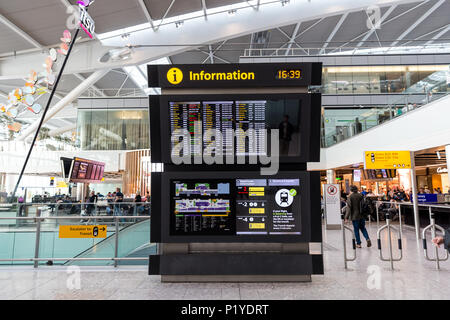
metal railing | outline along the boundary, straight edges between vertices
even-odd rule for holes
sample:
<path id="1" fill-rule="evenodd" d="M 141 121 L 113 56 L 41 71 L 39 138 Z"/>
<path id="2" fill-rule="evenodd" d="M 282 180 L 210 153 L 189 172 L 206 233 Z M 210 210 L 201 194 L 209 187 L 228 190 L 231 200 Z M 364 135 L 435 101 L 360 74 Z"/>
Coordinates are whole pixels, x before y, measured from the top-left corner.
<path id="1" fill-rule="evenodd" d="M 344 257 L 344 261 L 345 269 L 349 268 L 348 267 L 347 261 L 348 262 L 356 260 L 356 243 L 355 234 L 353 230 L 349 227 L 345 225 L 345 216 L 342 212 L 341 215 L 341 223 L 343 242 Z M 353 255 L 354 256 L 349 258 L 347 255 L 347 249 L 346 232 L 347 230 L 351 232 L 352 236 L 352 241 Z"/>
<path id="2" fill-rule="evenodd" d="M 423 103 L 419 104 L 410 102 L 409 97 L 412 96 L 416 102 L 417 94 L 406 94 L 399 100 L 385 107 L 372 109 L 366 113 L 361 117 L 355 117 L 355 120 L 351 122 L 345 127 L 340 128 L 340 131 L 332 132 L 327 134 L 323 133 L 321 139 L 321 147 L 326 148 L 348 139 L 386 122 L 395 119 L 419 108 L 424 105 L 436 100 L 444 97 L 450 93 L 448 92 L 436 92 L 431 95 L 428 92 L 423 94 L 424 98 Z"/>
<path id="3" fill-rule="evenodd" d="M 392 47 L 387 46 L 378 48 L 371 46 L 359 46 L 349 43 L 345 43 L 341 45 L 332 44 L 325 47 L 304 47 L 300 48 L 294 47 L 289 48 L 285 47 L 269 48 L 248 48 L 244 50 L 243 57 L 263 57 L 296 56 L 319 56 L 342 55 L 349 55 L 400 54 L 408 54 L 429 53 L 433 54 L 440 53 L 446 53 L 450 52 L 448 47 L 441 44 L 432 44 L 420 43 L 412 46 Z"/>
<path id="4" fill-rule="evenodd" d="M 432 210 L 430 205 L 429 209 L 430 225 L 429 225 L 423 229 L 422 234 L 423 244 L 424 256 L 426 260 L 431 261 L 435 261 L 437 270 L 440 270 L 440 261 L 444 261 L 448 260 L 449 256 L 449 252 L 445 249 L 445 254 L 443 258 L 442 259 L 439 255 L 439 249 L 437 245 L 435 245 L 435 258 L 431 258 L 428 253 L 427 246 L 426 234 L 428 230 L 430 230 L 432 239 L 436 237 L 436 229 L 438 229 L 441 233 L 445 234 L 445 229 L 440 226 L 436 224 L 435 223 L 435 219 L 434 214 Z"/>
<path id="5" fill-rule="evenodd" d="M 35 226 L 35 231 L 27 229 L 27 232 L 35 233 L 34 256 L 27 258 L 22 258 L 0 259 L 0 262 L 34 262 L 34 267 L 37 268 L 40 262 L 45 261 L 95 261 L 113 261 L 116 268 L 118 261 L 148 260 L 148 257 L 118 257 L 120 232 L 120 224 L 132 224 L 150 219 L 150 215 L 137 215 L 139 208 L 150 203 L 129 203 L 123 202 L 121 203 L 112 203 L 107 205 L 113 206 L 112 215 L 99 215 L 100 211 L 99 208 L 105 206 L 92 203 L 41 203 L 11 204 L 13 211 L 9 211 L 10 213 L 16 211 L 17 216 L 8 217 L 6 216 L 0 216 L 0 223 L 11 220 L 23 228 L 22 222 L 32 221 Z M 40 243 L 41 235 L 44 231 L 42 229 L 43 222 L 47 220 L 53 222 L 57 225 L 59 221 L 79 221 L 78 224 L 89 225 L 95 226 L 98 223 L 104 223 L 107 227 L 111 225 L 114 229 L 114 233 L 110 236 L 106 236 L 103 240 L 114 237 L 114 255 L 110 257 L 93 257 L 89 258 L 74 256 L 76 257 L 40 257 Z M 54 214 L 44 216 L 41 215 L 42 207 L 58 206 L 56 205 L 63 205 L 80 208 L 79 214 L 73 215 L 67 214 L 59 215 L 57 210 Z M 21 215 L 26 213 L 22 210 L 25 206 L 38 207 L 35 212 L 26 217 Z M 83 214 L 83 209 L 85 213 L 87 208 L 82 209 L 82 206 L 86 206 L 95 205 L 93 211 L 87 214 Z M 125 206 L 129 209 L 133 208 L 134 215 L 123 215 Z M 9 232 L 15 232 L 19 230 L 11 230 L 9 228 Z M 52 209 L 46 208 L 47 212 Z M 65 224 L 69 226 L 74 224 Z M 134 207 L 129 206 L 134 204 Z"/>
<path id="6" fill-rule="evenodd" d="M 374 200 L 377 225 L 377 239 L 380 261 L 389 261 L 392 271 L 394 268 L 394 262 L 403 260 L 403 244 L 402 246 L 403 227 L 401 207 L 407 205 L 413 205 L 408 202 L 397 202 Z M 435 258 L 429 256 L 426 235 L 428 231 L 431 231 L 431 237 L 436 238 L 436 229 L 445 235 L 445 229 L 435 223 L 435 217 L 432 209 L 437 208 L 450 209 L 450 206 L 437 204 L 419 204 L 420 207 L 428 207 L 430 220 L 430 224 L 422 230 L 422 237 L 424 256 L 427 261 L 434 261 L 436 264 L 436 269 L 440 271 L 440 262 L 448 260 L 450 256 L 448 251 L 446 249 L 443 257 L 439 255 L 439 248 L 435 245 Z M 347 269 L 347 262 L 356 260 L 356 254 L 355 235 L 352 229 L 344 225 L 344 214 L 341 215 L 342 223 L 342 230 L 343 248 L 345 269 Z M 347 257 L 346 229 L 352 233 L 353 237 L 352 241 L 354 253 L 353 257 Z M 381 233 L 385 230 L 387 230 L 388 247 L 389 253 L 388 258 L 383 255 L 382 249 Z M 399 255 L 398 257 L 393 257 L 392 234 L 393 232 L 397 232 L 397 236 Z M 386 210 L 385 216 L 386 224 L 380 227 L 380 204 L 386 204 L 390 206 Z M 398 215 L 399 225 L 398 229 L 392 225 L 392 217 L 396 212 Z M 372 218 L 369 214 L 369 225 Z"/>
<path id="7" fill-rule="evenodd" d="M 377 240 L 379 253 L 381 261 L 390 261 L 391 270 L 395 269 L 394 268 L 394 261 L 401 261 L 403 257 L 402 240 L 402 236 L 401 229 L 394 228 L 391 224 L 390 214 L 389 211 L 386 215 L 386 224 L 377 230 Z M 381 232 L 386 229 L 387 231 L 389 254 L 389 258 L 384 258 L 382 250 L 382 242 L 380 236 Z M 393 258 L 392 237 L 392 232 L 396 231 L 398 234 L 398 248 L 401 255 L 397 258 Z"/>

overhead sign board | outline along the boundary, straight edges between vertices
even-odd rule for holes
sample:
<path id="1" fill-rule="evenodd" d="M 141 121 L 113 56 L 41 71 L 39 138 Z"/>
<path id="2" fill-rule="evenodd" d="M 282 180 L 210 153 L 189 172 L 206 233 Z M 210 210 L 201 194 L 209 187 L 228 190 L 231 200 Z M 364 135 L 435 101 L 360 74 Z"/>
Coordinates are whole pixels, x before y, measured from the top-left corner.
<path id="1" fill-rule="evenodd" d="M 174 88 L 229 88 L 252 87 L 305 87 L 311 85 L 320 85 L 321 81 L 322 67 L 321 63 L 283 63 L 277 64 L 257 63 L 249 63 L 247 64 L 218 64 L 204 65 L 200 64 L 172 65 L 148 65 L 149 87 Z"/>
<path id="2" fill-rule="evenodd" d="M 365 151 L 364 162 L 364 168 L 367 169 L 411 169 L 411 151 Z"/>
<path id="3" fill-rule="evenodd" d="M 79 9 L 80 22 L 80 26 L 91 39 L 94 37 L 95 31 L 95 23 L 91 16 L 90 16 L 87 11 L 87 7 L 94 1 L 85 0 L 81 1 L 78 1 Z"/>
<path id="4" fill-rule="evenodd" d="M 59 238 L 107 238 L 107 225 L 59 225 Z"/>

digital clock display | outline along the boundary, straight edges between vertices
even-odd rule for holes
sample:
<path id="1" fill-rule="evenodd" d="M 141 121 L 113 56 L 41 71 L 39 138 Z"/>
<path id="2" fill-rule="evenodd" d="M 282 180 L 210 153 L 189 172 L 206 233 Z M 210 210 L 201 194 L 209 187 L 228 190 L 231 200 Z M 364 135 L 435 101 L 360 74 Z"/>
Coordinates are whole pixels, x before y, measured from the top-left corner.
<path id="1" fill-rule="evenodd" d="M 286 70 L 278 70 L 276 74 L 276 79 L 279 80 L 296 80 L 301 79 L 301 70 L 295 69 L 288 69 Z"/>

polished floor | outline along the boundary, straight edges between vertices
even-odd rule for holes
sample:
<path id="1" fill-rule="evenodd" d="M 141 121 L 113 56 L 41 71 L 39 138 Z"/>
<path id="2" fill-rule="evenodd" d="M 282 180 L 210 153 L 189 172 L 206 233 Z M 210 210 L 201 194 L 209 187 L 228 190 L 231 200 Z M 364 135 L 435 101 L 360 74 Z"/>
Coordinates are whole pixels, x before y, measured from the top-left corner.
<path id="1" fill-rule="evenodd" d="M 123 266 L 116 269 L 109 267 L 83 267 L 78 270 L 64 267 L 41 267 L 37 270 L 30 267 L 0 267 L 0 299 L 85 299 L 89 300 L 100 299 L 232 299 L 356 299 L 450 299 L 450 261 L 443 262 L 440 271 L 435 270 L 435 263 L 425 261 L 421 247 L 417 245 L 413 230 L 403 230 L 404 256 L 402 261 L 395 263 L 395 269 L 391 271 L 389 262 L 380 262 L 376 242 L 376 231 L 373 224 L 369 231 L 375 245 L 369 248 L 358 249 L 357 261 L 349 262 L 349 269 L 345 270 L 343 265 L 341 231 L 329 230 L 324 233 L 324 247 L 325 275 L 313 276 L 312 282 L 306 283 L 160 283 L 158 276 L 148 276 L 146 267 Z"/>

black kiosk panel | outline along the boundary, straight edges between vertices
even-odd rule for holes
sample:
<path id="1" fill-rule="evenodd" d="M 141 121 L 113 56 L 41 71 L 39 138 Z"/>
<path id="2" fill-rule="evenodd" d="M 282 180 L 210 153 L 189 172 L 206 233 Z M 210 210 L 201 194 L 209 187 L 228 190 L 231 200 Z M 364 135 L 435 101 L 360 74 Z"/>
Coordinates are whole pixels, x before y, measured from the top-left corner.
<path id="1" fill-rule="evenodd" d="M 311 203 L 320 203 L 320 195 L 315 189 L 311 190 L 311 183 L 316 177 L 317 173 L 300 172 L 281 172 L 273 176 L 261 176 L 259 172 L 220 172 L 213 171 L 209 172 L 165 172 L 162 176 L 160 190 L 156 191 L 155 197 L 161 196 L 160 220 L 162 225 L 152 224 L 152 228 L 159 229 L 152 233 L 151 242 L 173 242 L 177 243 L 196 242 L 238 242 L 242 241 L 257 242 L 293 242 L 310 241 L 311 233 L 310 219 Z"/>
<path id="2" fill-rule="evenodd" d="M 280 163 L 301 163 L 320 160 L 319 139 L 321 127 L 312 125 L 320 120 L 320 96 L 312 94 L 238 94 L 228 95 L 184 95 L 152 97 L 150 101 L 151 115 L 151 126 L 159 129 L 158 133 L 153 133 L 161 139 L 152 146 L 152 158 L 154 162 L 173 163 L 173 157 L 182 157 L 190 154 L 192 158 L 207 153 L 215 156 L 219 155 L 224 159 L 231 156 L 236 162 L 237 157 L 247 157 L 254 156 L 260 164 L 260 157 L 272 157 L 277 150 Z M 278 151 L 273 143 L 272 134 L 278 133 Z M 199 164 L 193 160 L 191 164 Z"/>

